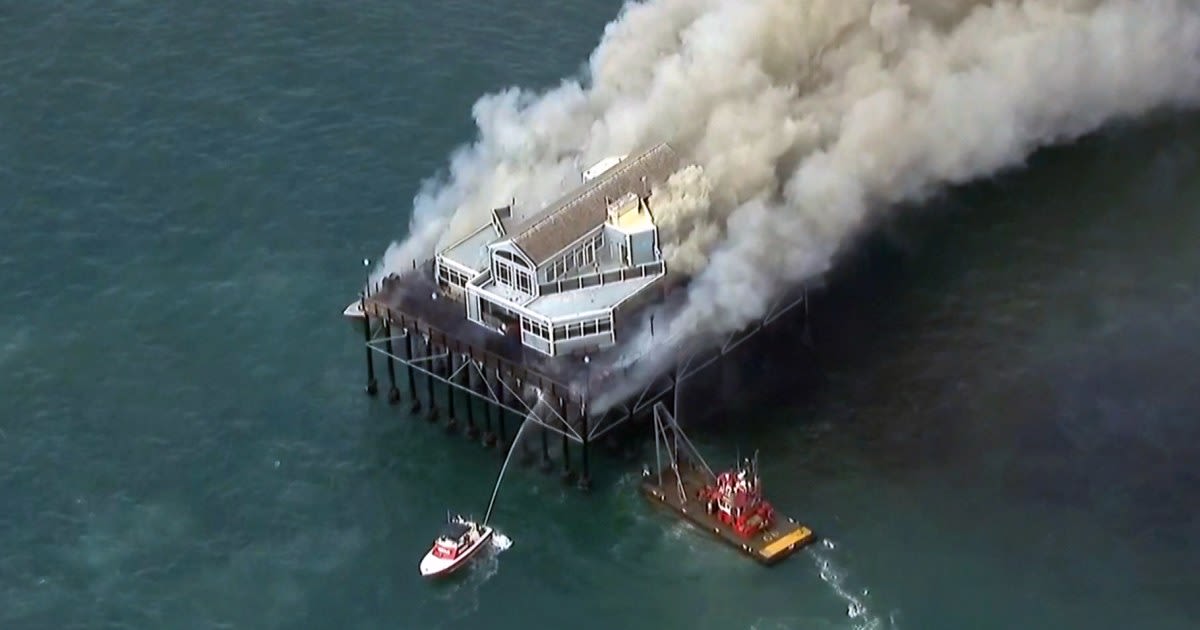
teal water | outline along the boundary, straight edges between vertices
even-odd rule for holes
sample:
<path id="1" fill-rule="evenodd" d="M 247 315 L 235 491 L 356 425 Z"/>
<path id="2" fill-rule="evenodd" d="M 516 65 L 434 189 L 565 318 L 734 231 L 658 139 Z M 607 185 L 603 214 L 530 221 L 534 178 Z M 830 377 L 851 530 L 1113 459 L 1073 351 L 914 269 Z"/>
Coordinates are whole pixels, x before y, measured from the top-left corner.
<path id="1" fill-rule="evenodd" d="M 607 477 L 588 498 L 533 470 L 512 467 L 492 520 L 515 544 L 448 585 L 422 582 L 415 567 L 447 507 L 484 511 L 500 457 L 363 396 L 362 346 L 339 314 L 362 280 L 362 263 L 404 232 L 411 196 L 471 134 L 470 106 L 480 94 L 514 84 L 545 87 L 579 68 L 620 3 L 529 0 L 507 7 L 465 2 L 213 2 L 191 6 L 131 0 L 117 3 L 10 3 L 0 8 L 0 537 L 0 628 L 810 628 L 1191 628 L 1197 621 L 1200 427 L 1200 214 L 1200 117 L 1178 115 L 1111 129 L 1071 147 L 1040 153 L 1025 169 L 953 193 L 878 230 L 847 260 L 813 309 L 817 383 L 784 352 L 724 375 L 731 412 L 692 436 L 715 459 L 757 447 L 777 506 L 813 525 L 827 542 L 767 571 L 649 509 L 635 491 L 637 465 L 596 457 Z M 739 394 L 765 378 L 777 384 L 757 397 Z"/>

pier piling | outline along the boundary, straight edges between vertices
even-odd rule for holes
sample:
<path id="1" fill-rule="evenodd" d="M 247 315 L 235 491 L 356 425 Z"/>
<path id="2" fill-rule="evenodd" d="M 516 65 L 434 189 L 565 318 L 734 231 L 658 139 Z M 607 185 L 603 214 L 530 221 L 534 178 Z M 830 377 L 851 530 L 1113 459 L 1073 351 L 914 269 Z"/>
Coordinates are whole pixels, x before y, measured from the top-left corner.
<path id="1" fill-rule="evenodd" d="M 548 436 L 549 431 L 543 427 L 540 432 L 541 450 L 541 455 L 540 466 L 542 471 L 547 474 L 551 472 L 552 468 L 552 464 L 549 453 Z"/>
<path id="2" fill-rule="evenodd" d="M 569 439 L 568 435 L 572 428 L 568 424 L 567 419 L 570 413 L 560 397 L 559 397 L 556 412 L 556 420 L 561 424 L 562 430 L 561 444 L 562 454 L 562 468 L 561 478 L 564 483 L 569 483 L 573 482 L 575 478 L 573 470 L 571 468 Z"/>
<path id="3" fill-rule="evenodd" d="M 421 406 L 419 395 L 415 379 L 416 368 L 411 363 L 414 357 L 413 346 L 413 339 L 414 335 L 409 331 L 407 327 L 404 327 L 405 347 L 405 357 L 408 361 L 407 372 L 408 389 L 410 397 L 410 403 L 409 410 L 411 414 L 415 414 L 419 413 Z"/>
<path id="4" fill-rule="evenodd" d="M 585 408 L 581 405 L 579 409 L 579 414 L 581 429 L 581 472 L 578 483 L 580 490 L 587 491 L 591 490 L 591 481 L 589 473 L 589 463 L 588 459 L 589 441 L 589 434 L 588 417 Z"/>
<path id="5" fill-rule="evenodd" d="M 448 384 L 446 388 L 447 410 L 447 419 L 446 428 L 447 432 L 453 433 L 457 429 L 458 423 L 455 407 L 456 390 L 454 386 L 457 382 L 458 376 L 458 372 L 456 368 L 456 363 L 455 354 L 446 342 L 447 340 L 443 338 L 443 346 L 446 352 L 445 363 L 445 374 Z"/>
<path id="6" fill-rule="evenodd" d="M 394 405 L 400 401 L 400 393 L 396 384 L 394 360 L 393 357 L 394 353 L 392 339 L 391 315 L 381 318 L 386 347 L 386 361 L 390 387 L 388 397 L 389 403 Z"/>
<path id="7" fill-rule="evenodd" d="M 454 297 L 424 274 L 404 277 L 393 276 L 360 295 L 359 304 L 346 308 L 346 313 L 362 331 L 367 353 L 366 394 L 376 396 L 378 391 L 372 351 L 385 354 L 389 403 L 398 404 L 408 394 L 405 406 L 414 416 L 421 412 L 431 424 L 437 423 L 445 411 L 447 433 L 461 428 L 464 435 L 504 454 L 517 447 L 523 464 L 531 466 L 536 462 L 545 473 L 558 472 L 562 481 L 587 491 L 591 486 L 592 447 L 597 443 L 617 459 L 636 461 L 652 429 L 652 408 L 660 402 L 674 413 L 680 383 L 736 348 L 747 335 L 733 336 L 718 349 L 704 350 L 678 359 L 677 369 L 645 384 L 643 391 L 609 406 L 604 412 L 590 416 L 591 391 L 605 387 L 613 373 L 598 369 L 594 355 L 564 354 L 548 358 L 524 346 L 516 331 L 500 335 L 476 325 L 461 326 L 461 303 L 441 296 Z M 538 425 L 539 438 L 517 441 L 506 429 L 510 418 Z M 561 459 L 552 459 L 550 433 L 558 433 Z M 396 380 L 397 361 L 407 372 L 405 388 Z M 764 321 L 764 326 L 795 303 L 778 307 Z M 445 389 L 446 400 L 438 401 L 439 391 Z"/>
<path id="8" fill-rule="evenodd" d="M 365 295 L 363 301 L 363 322 L 364 338 L 367 344 L 366 351 L 367 383 L 365 387 L 365 392 L 370 396 L 375 396 L 377 392 L 377 384 L 374 372 L 372 350 L 370 346 L 371 338 L 371 319 L 369 314 L 366 309 Z"/>
<path id="9" fill-rule="evenodd" d="M 465 434 L 468 439 L 474 440 L 478 438 L 479 432 L 476 426 L 474 414 L 475 405 L 474 402 L 474 395 L 468 395 L 465 400 L 466 410 L 466 423 Z M 478 392 L 476 373 L 476 364 L 469 356 L 464 358 L 464 369 L 466 373 L 466 387 L 474 394 Z"/>
<path id="10" fill-rule="evenodd" d="M 427 403 L 428 409 L 426 416 L 427 421 L 431 423 L 436 423 L 439 416 L 434 386 L 435 375 L 437 372 L 437 359 L 435 358 L 436 352 L 432 334 L 422 336 L 425 342 L 425 351 L 429 363 L 428 367 L 429 373 L 426 377 L 428 399 Z"/>

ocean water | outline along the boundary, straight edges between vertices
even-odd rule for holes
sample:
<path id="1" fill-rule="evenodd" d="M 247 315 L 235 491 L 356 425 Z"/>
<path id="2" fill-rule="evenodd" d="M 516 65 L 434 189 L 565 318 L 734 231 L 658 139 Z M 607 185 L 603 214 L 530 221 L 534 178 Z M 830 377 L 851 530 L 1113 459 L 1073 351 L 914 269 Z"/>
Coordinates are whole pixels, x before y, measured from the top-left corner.
<path id="1" fill-rule="evenodd" d="M 1200 419 L 1200 116 L 1166 115 L 1114 127 L 1071 146 L 1042 152 L 1021 169 L 960 189 L 888 223 L 860 242 L 812 305 L 813 351 L 798 352 L 794 334 L 779 332 L 761 362 L 722 374 L 728 413 L 697 428 L 692 437 L 716 460 L 757 447 L 775 504 L 822 533 L 823 542 L 767 571 L 653 510 L 635 493 L 639 466 L 596 455 L 597 488 L 587 497 L 532 469 L 513 467 L 492 518 L 513 544 L 447 584 L 424 583 L 415 567 L 447 508 L 483 512 L 501 457 L 363 395 L 362 347 L 340 313 L 363 279 L 362 263 L 404 233 L 412 194 L 472 132 L 469 107 L 481 94 L 511 85 L 548 86 L 579 69 L 619 2 L 296 2 L 167 4 L 127 0 L 108 3 L 7 3 L 0 13 L 0 628 L 717 628 L 1193 628 L 1197 622 Z M 685 397 L 706 404 L 713 394 L 691 391 Z"/>

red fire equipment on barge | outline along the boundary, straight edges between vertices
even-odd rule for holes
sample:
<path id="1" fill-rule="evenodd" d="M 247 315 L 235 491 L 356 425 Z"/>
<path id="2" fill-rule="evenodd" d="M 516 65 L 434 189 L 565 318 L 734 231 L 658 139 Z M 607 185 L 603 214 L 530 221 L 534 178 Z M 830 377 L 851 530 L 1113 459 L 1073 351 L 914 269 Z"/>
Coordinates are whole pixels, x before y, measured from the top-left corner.
<path id="1" fill-rule="evenodd" d="M 773 564 L 815 540 L 814 532 L 790 518 L 776 514 L 773 506 L 763 496 L 756 457 L 742 461 L 737 468 L 715 475 L 680 429 L 664 405 L 659 403 L 654 406 L 655 440 L 657 472 L 653 474 L 648 466 L 643 469 L 642 489 L 646 496 L 675 512 L 680 517 L 708 531 L 764 564 Z M 666 450 L 667 465 L 663 465 L 661 451 Z"/>
<path id="2" fill-rule="evenodd" d="M 704 486 L 698 493 L 699 500 L 704 503 L 707 513 L 726 525 L 743 538 L 750 538 L 771 527 L 774 517 L 774 510 L 770 503 L 763 498 L 755 460 L 746 459 L 741 467 L 733 471 L 726 471 L 717 475 L 715 484 Z"/>

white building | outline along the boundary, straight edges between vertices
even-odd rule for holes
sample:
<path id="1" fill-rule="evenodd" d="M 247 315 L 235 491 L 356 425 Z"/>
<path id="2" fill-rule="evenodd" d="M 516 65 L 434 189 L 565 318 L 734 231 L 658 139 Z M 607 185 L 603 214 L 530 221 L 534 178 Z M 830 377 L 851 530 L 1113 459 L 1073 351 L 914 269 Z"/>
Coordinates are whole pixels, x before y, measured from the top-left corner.
<path id="1" fill-rule="evenodd" d="M 503 334 L 520 334 L 522 344 L 552 356 L 604 347 L 615 343 L 615 314 L 635 296 L 646 292 L 665 275 L 652 208 L 647 205 L 651 189 L 685 165 L 669 145 L 660 144 L 630 159 L 623 156 L 607 158 L 583 173 L 583 185 L 521 222 L 513 220 L 510 207 L 494 210 L 490 222 L 437 254 L 435 265 L 436 280 L 445 293 L 465 303 L 467 319 Z"/>

